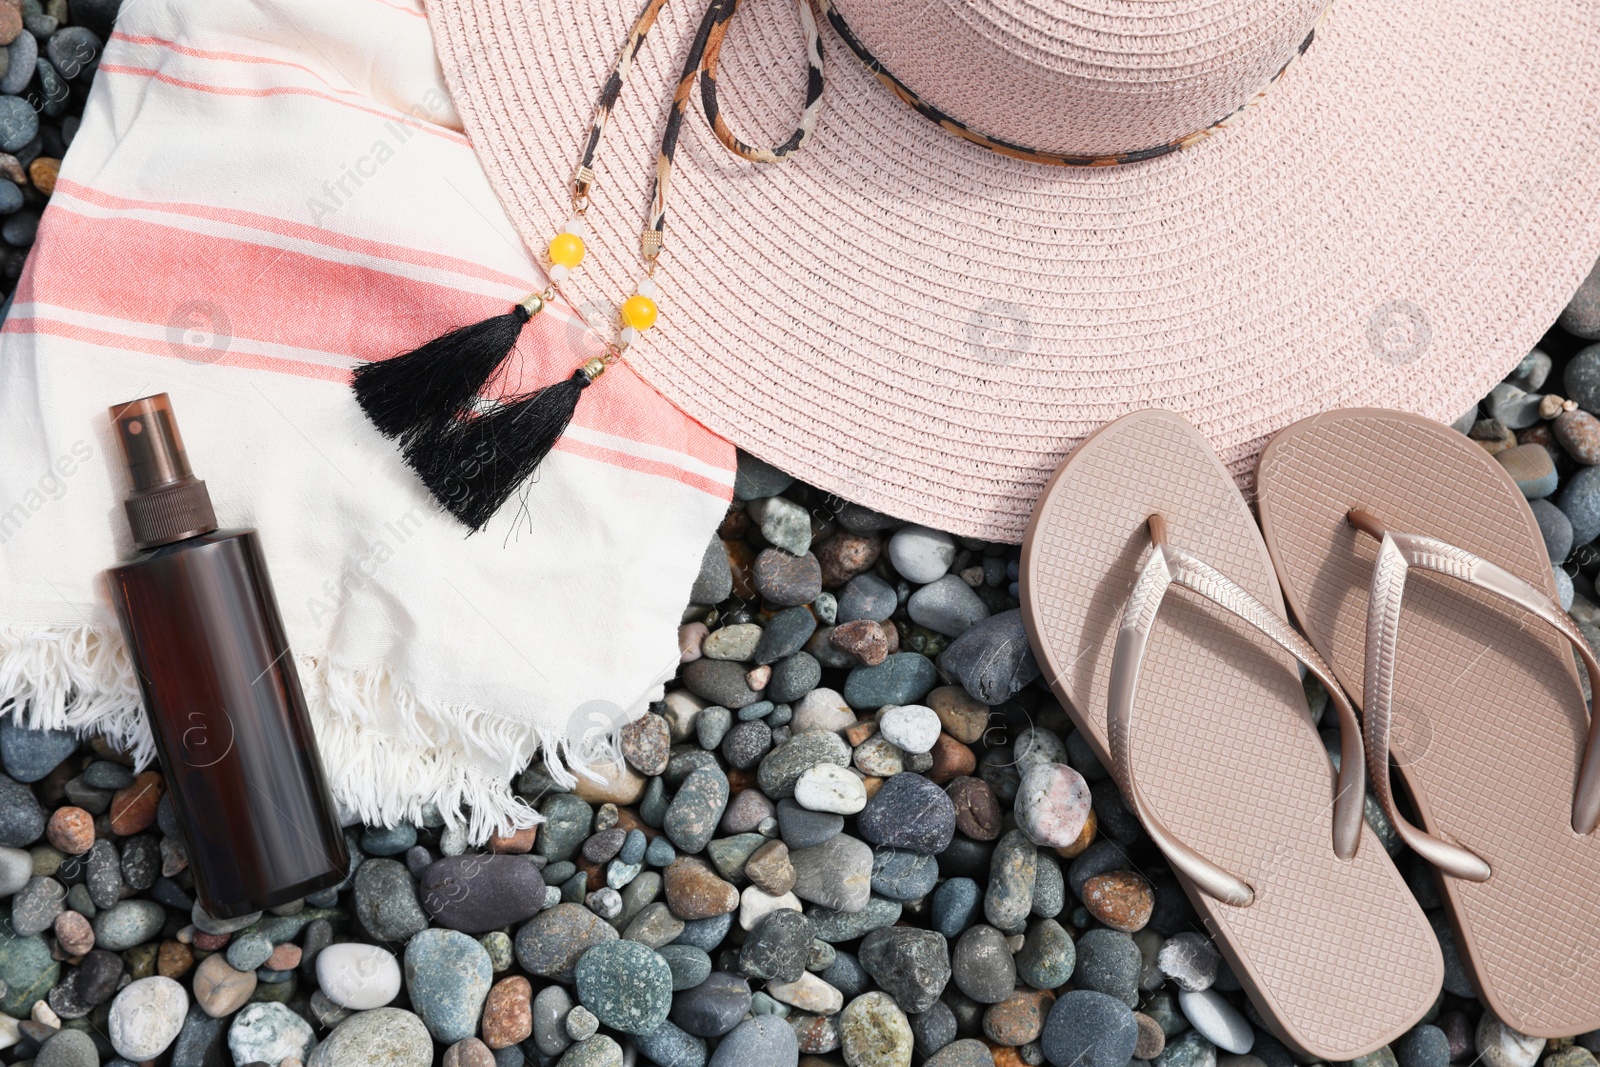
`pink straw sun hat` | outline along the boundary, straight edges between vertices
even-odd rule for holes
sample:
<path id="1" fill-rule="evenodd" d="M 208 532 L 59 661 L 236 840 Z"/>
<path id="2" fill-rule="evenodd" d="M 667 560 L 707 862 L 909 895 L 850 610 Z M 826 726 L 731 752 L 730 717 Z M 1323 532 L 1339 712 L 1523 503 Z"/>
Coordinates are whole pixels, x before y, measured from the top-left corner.
<path id="1" fill-rule="evenodd" d="M 1459 3 L 1431 0 L 1043 0 L 820 0 L 818 10 L 826 83 L 813 137 L 778 166 L 754 166 L 725 150 L 702 118 L 685 122 L 672 173 L 659 325 L 625 353 L 628 364 L 684 411 L 757 456 L 855 502 L 960 534 L 1016 541 L 1048 472 L 1092 429 L 1132 409 L 1169 407 L 1197 425 L 1241 475 L 1268 435 L 1303 416 L 1338 406 L 1381 405 L 1453 420 L 1508 371 L 1550 325 L 1600 253 L 1600 7 L 1575 0 Z M 466 130 L 522 239 L 540 251 L 569 215 L 574 165 L 603 83 L 638 11 L 638 0 L 429 0 L 437 49 Z M 704 3 L 668 3 L 638 54 L 604 138 L 607 148 L 588 214 L 589 256 L 564 293 L 607 313 L 633 290 L 661 128 Z M 748 143 L 771 144 L 789 135 L 807 93 L 805 21 L 780 0 L 750 0 L 731 23 L 716 80 L 722 113 Z M 1051 165 L 1035 155 L 1078 157 L 1116 165 Z"/>

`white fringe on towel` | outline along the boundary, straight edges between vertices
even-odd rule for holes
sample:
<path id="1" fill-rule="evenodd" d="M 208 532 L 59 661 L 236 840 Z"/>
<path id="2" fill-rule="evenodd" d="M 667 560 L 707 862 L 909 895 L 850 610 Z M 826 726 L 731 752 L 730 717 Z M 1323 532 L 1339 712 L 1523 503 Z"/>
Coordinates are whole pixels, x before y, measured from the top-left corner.
<path id="1" fill-rule="evenodd" d="M 572 787 L 577 773 L 595 779 L 587 766 L 599 753 L 615 750 L 618 719 L 588 728 L 582 736 L 562 736 L 495 716 L 475 707 L 434 702 L 394 683 L 383 665 L 355 671 L 333 668 L 323 656 L 297 655 L 297 667 L 333 795 L 346 820 L 375 825 L 422 821 L 425 806 L 432 800 L 448 827 L 464 826 L 472 843 L 542 822 L 538 813 L 511 789 L 511 781 L 542 749 L 546 771 L 562 786 Z M 121 637 L 87 625 L 68 628 L 0 626 L 0 715 L 15 714 L 31 729 L 70 729 L 82 735 L 100 734 L 133 757 L 141 769 L 154 761 L 156 752 L 126 649 Z"/>

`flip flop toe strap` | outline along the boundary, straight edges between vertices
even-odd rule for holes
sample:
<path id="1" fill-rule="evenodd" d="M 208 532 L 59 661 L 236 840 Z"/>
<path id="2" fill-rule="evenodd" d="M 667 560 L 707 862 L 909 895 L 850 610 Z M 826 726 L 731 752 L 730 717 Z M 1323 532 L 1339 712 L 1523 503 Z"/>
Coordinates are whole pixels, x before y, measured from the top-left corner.
<path id="1" fill-rule="evenodd" d="M 1600 663 L 1571 619 L 1554 600 L 1521 578 L 1469 551 L 1433 537 L 1389 531 L 1371 514 L 1357 510 L 1349 514 L 1351 524 L 1379 541 L 1378 555 L 1370 586 L 1363 710 L 1368 765 L 1375 793 L 1405 843 L 1448 874 L 1475 881 L 1487 880 L 1491 872 L 1489 864 L 1471 851 L 1416 828 L 1395 809 L 1388 768 L 1400 620 L 1407 573 L 1414 568 L 1444 575 L 1500 597 L 1550 625 L 1572 645 L 1586 666 L 1593 692 L 1600 693 Z M 1600 717 L 1592 716 L 1573 799 L 1571 821 L 1575 833 L 1592 833 L 1600 819 Z"/>
<path id="2" fill-rule="evenodd" d="M 1159 608 L 1172 585 L 1181 585 L 1239 618 L 1304 664 L 1326 687 L 1339 716 L 1342 742 L 1340 769 L 1333 799 L 1332 844 L 1336 855 L 1345 860 L 1354 857 L 1362 829 L 1365 779 L 1360 726 L 1353 708 L 1341 692 L 1331 670 L 1307 640 L 1278 615 L 1216 569 L 1186 551 L 1167 543 L 1161 516 L 1150 517 L 1152 547 L 1126 605 L 1114 650 L 1108 692 L 1108 737 L 1114 773 L 1129 804 L 1172 865 L 1210 895 L 1230 905 L 1245 907 L 1254 902 L 1255 891 L 1246 881 L 1210 861 L 1173 835 L 1153 812 L 1140 790 L 1131 761 L 1131 727 L 1139 674 Z"/>

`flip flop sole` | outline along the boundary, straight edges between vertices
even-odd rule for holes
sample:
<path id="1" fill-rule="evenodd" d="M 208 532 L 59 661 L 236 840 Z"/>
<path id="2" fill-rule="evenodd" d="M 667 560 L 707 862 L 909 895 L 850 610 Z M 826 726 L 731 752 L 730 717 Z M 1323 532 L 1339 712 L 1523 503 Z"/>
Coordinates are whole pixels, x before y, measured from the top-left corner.
<path id="1" fill-rule="evenodd" d="M 1248 908 L 1222 904 L 1186 882 L 1185 889 L 1262 1016 L 1285 1042 L 1317 1059 L 1350 1060 L 1403 1034 L 1433 1005 L 1443 977 L 1442 957 L 1428 923 L 1376 837 L 1364 826 L 1357 856 L 1348 862 L 1337 859 L 1332 844 L 1333 765 L 1310 719 L 1296 663 L 1235 618 L 1178 589 L 1159 610 L 1140 677 L 1132 730 L 1132 764 L 1150 807 L 1178 838 L 1252 885 L 1257 898 Z M 1171 412 L 1147 411 L 1120 418 L 1089 438 L 1062 464 L 1036 506 L 1022 549 L 1024 618 L 1048 681 L 1085 737 L 1108 767 L 1107 686 L 1121 614 L 1147 545 L 1146 518 L 1156 512 L 1166 517 L 1170 542 L 1202 558 L 1281 615 L 1283 604 L 1265 547 L 1233 480 L 1197 431 Z"/>
<path id="2" fill-rule="evenodd" d="M 1440 879 L 1457 944 L 1485 1003 L 1506 1024 L 1531 1037 L 1567 1036 L 1600 1027 L 1600 838 L 1579 836 L 1571 829 L 1571 805 L 1588 722 L 1572 649 L 1557 633 L 1505 602 L 1441 575 L 1412 571 L 1406 582 L 1398 645 L 1393 721 L 1393 759 L 1425 829 L 1477 852 L 1494 871 L 1485 883 Z M 1286 428 L 1266 447 L 1258 466 L 1257 493 L 1266 542 L 1294 613 L 1358 706 L 1363 691 L 1368 594 L 1377 543 L 1345 523 L 1352 507 L 1368 509 L 1389 529 L 1438 537 L 1500 565 L 1555 599 L 1557 593 L 1542 536 L 1526 502 L 1508 475 L 1480 446 L 1451 428 L 1413 415 L 1360 408 L 1315 417 Z"/>

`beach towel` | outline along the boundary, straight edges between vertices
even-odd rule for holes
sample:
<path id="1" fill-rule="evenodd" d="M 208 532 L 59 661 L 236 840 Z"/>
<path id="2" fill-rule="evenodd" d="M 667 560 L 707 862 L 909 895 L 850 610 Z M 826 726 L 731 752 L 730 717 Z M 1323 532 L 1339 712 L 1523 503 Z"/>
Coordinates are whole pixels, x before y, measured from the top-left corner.
<path id="1" fill-rule="evenodd" d="M 144 0 L 124 7 L 0 335 L 0 705 L 29 725 L 104 734 L 148 763 L 154 751 L 102 572 L 134 553 L 121 510 L 126 486 L 106 411 L 112 403 L 168 392 L 195 471 L 208 484 L 221 526 L 258 528 L 335 797 L 347 819 L 379 824 L 422 819 L 431 805 L 476 841 L 538 820 L 510 782 L 541 748 L 552 775 L 568 783 L 579 743 L 641 714 L 678 666 L 676 631 L 708 543 L 732 493 L 735 451 L 618 365 L 586 396 L 574 422 L 533 481 L 478 534 L 444 513 L 356 406 L 347 383 L 354 364 L 399 353 L 454 327 L 497 313 L 547 281 L 493 196 L 443 85 L 422 8 L 405 0 Z M 571 309 L 553 306 L 524 329 L 513 372 L 530 384 L 565 378 L 596 344 Z"/>

